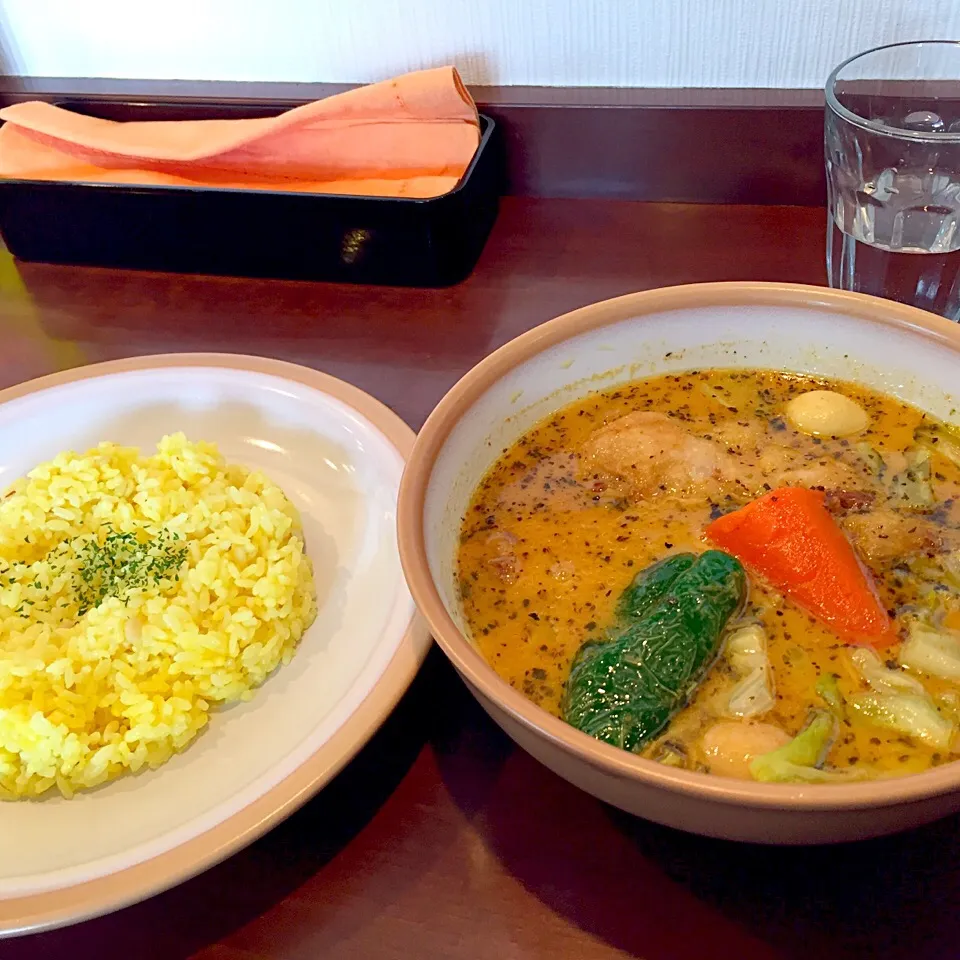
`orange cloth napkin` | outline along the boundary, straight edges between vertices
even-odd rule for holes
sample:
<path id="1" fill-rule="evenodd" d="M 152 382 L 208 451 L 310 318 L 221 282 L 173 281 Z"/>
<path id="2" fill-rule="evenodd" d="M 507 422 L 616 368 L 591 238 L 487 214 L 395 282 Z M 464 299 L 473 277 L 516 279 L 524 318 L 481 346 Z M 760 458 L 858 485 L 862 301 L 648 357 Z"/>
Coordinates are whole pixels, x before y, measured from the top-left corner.
<path id="1" fill-rule="evenodd" d="M 434 197 L 450 191 L 463 175 L 480 142 L 477 108 L 453 66 L 415 72 L 298 107 L 272 118 L 229 120 L 117 122 L 83 116 L 43 102 L 26 102 L 0 109 L 0 178 L 259 189 L 401 197 Z"/>

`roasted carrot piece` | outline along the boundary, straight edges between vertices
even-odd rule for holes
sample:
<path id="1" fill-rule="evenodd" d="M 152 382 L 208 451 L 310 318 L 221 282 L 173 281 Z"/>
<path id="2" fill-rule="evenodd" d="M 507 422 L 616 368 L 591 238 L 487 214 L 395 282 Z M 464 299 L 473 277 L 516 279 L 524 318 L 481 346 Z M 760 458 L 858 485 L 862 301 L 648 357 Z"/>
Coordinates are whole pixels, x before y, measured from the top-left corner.
<path id="1" fill-rule="evenodd" d="M 706 528 L 706 536 L 712 543 L 735 556 L 749 569 L 763 577 L 803 609 L 826 624 L 845 641 L 885 646 L 897 639 L 895 627 L 880 601 L 872 578 L 825 506 L 823 492 L 797 487 L 776 489 L 736 511 L 718 518 Z"/>

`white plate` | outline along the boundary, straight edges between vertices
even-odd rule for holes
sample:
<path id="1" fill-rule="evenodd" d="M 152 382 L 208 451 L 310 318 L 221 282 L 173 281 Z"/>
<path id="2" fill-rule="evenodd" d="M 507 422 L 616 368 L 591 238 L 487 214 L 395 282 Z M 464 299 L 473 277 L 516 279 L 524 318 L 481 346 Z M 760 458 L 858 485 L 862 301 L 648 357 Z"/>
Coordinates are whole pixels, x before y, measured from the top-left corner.
<path id="1" fill-rule="evenodd" d="M 215 441 L 228 460 L 263 471 L 280 485 L 302 514 L 306 546 L 315 566 L 320 611 L 290 664 L 274 674 L 249 702 L 218 711 L 203 736 L 159 770 L 126 777 L 68 801 L 60 798 L 0 804 L 0 935 L 59 925 L 108 911 L 171 886 L 250 842 L 314 793 L 360 749 L 409 685 L 429 646 L 429 637 L 418 621 L 400 567 L 395 534 L 396 493 L 414 434 L 395 415 L 358 389 L 305 368 L 265 359 L 223 355 L 173 355 L 102 364 L 49 377 L 0 392 L 0 488 L 65 448 L 82 451 L 106 439 L 151 450 L 163 435 L 182 430 L 191 439 Z"/>

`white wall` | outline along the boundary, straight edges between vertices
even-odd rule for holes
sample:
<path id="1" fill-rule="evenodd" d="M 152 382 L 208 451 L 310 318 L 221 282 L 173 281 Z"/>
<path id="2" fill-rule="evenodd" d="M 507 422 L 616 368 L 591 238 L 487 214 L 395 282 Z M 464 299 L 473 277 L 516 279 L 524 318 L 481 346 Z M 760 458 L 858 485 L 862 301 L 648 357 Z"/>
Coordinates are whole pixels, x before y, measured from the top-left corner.
<path id="1" fill-rule="evenodd" d="M 365 82 L 424 66 L 454 62 L 471 83 L 561 86 L 821 87 L 831 67 L 850 54 L 884 42 L 908 39 L 960 37 L 960 0 L 0 0 L 0 33 L 9 71 L 38 76 L 93 76 L 139 78 Z"/>

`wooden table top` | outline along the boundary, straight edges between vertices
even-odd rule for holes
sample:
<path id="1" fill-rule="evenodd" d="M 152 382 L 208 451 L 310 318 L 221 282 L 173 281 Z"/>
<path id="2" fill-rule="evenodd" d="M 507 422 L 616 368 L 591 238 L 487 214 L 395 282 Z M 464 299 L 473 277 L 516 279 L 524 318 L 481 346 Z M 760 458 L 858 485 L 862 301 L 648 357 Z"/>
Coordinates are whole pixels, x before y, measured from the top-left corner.
<path id="1" fill-rule="evenodd" d="M 484 715 L 436 648 L 400 707 L 362 753 L 323 793 L 262 840 L 197 878 L 144 903 L 72 928 L 0 943 L 1 960 L 194 957 L 200 960 L 324 960 L 415 958 L 419 960 L 606 960 L 629 957 L 651 960 L 778 960 L 782 958 L 960 958 L 960 845 L 955 818 L 894 838 L 829 848 L 783 849 L 754 847 L 688 836 L 620 813 L 577 791 L 524 754 Z M 0 386 L 67 366 L 138 354 L 218 350 L 259 354 L 299 362 L 350 381 L 387 403 L 416 429 L 455 380 L 492 349 L 542 321 L 586 303 L 645 288 L 698 281 L 748 278 L 823 283 L 824 212 L 816 208 L 644 204 L 592 201 L 507 200 L 474 276 L 451 290 L 411 290 L 151 274 L 0 262 Z"/>

